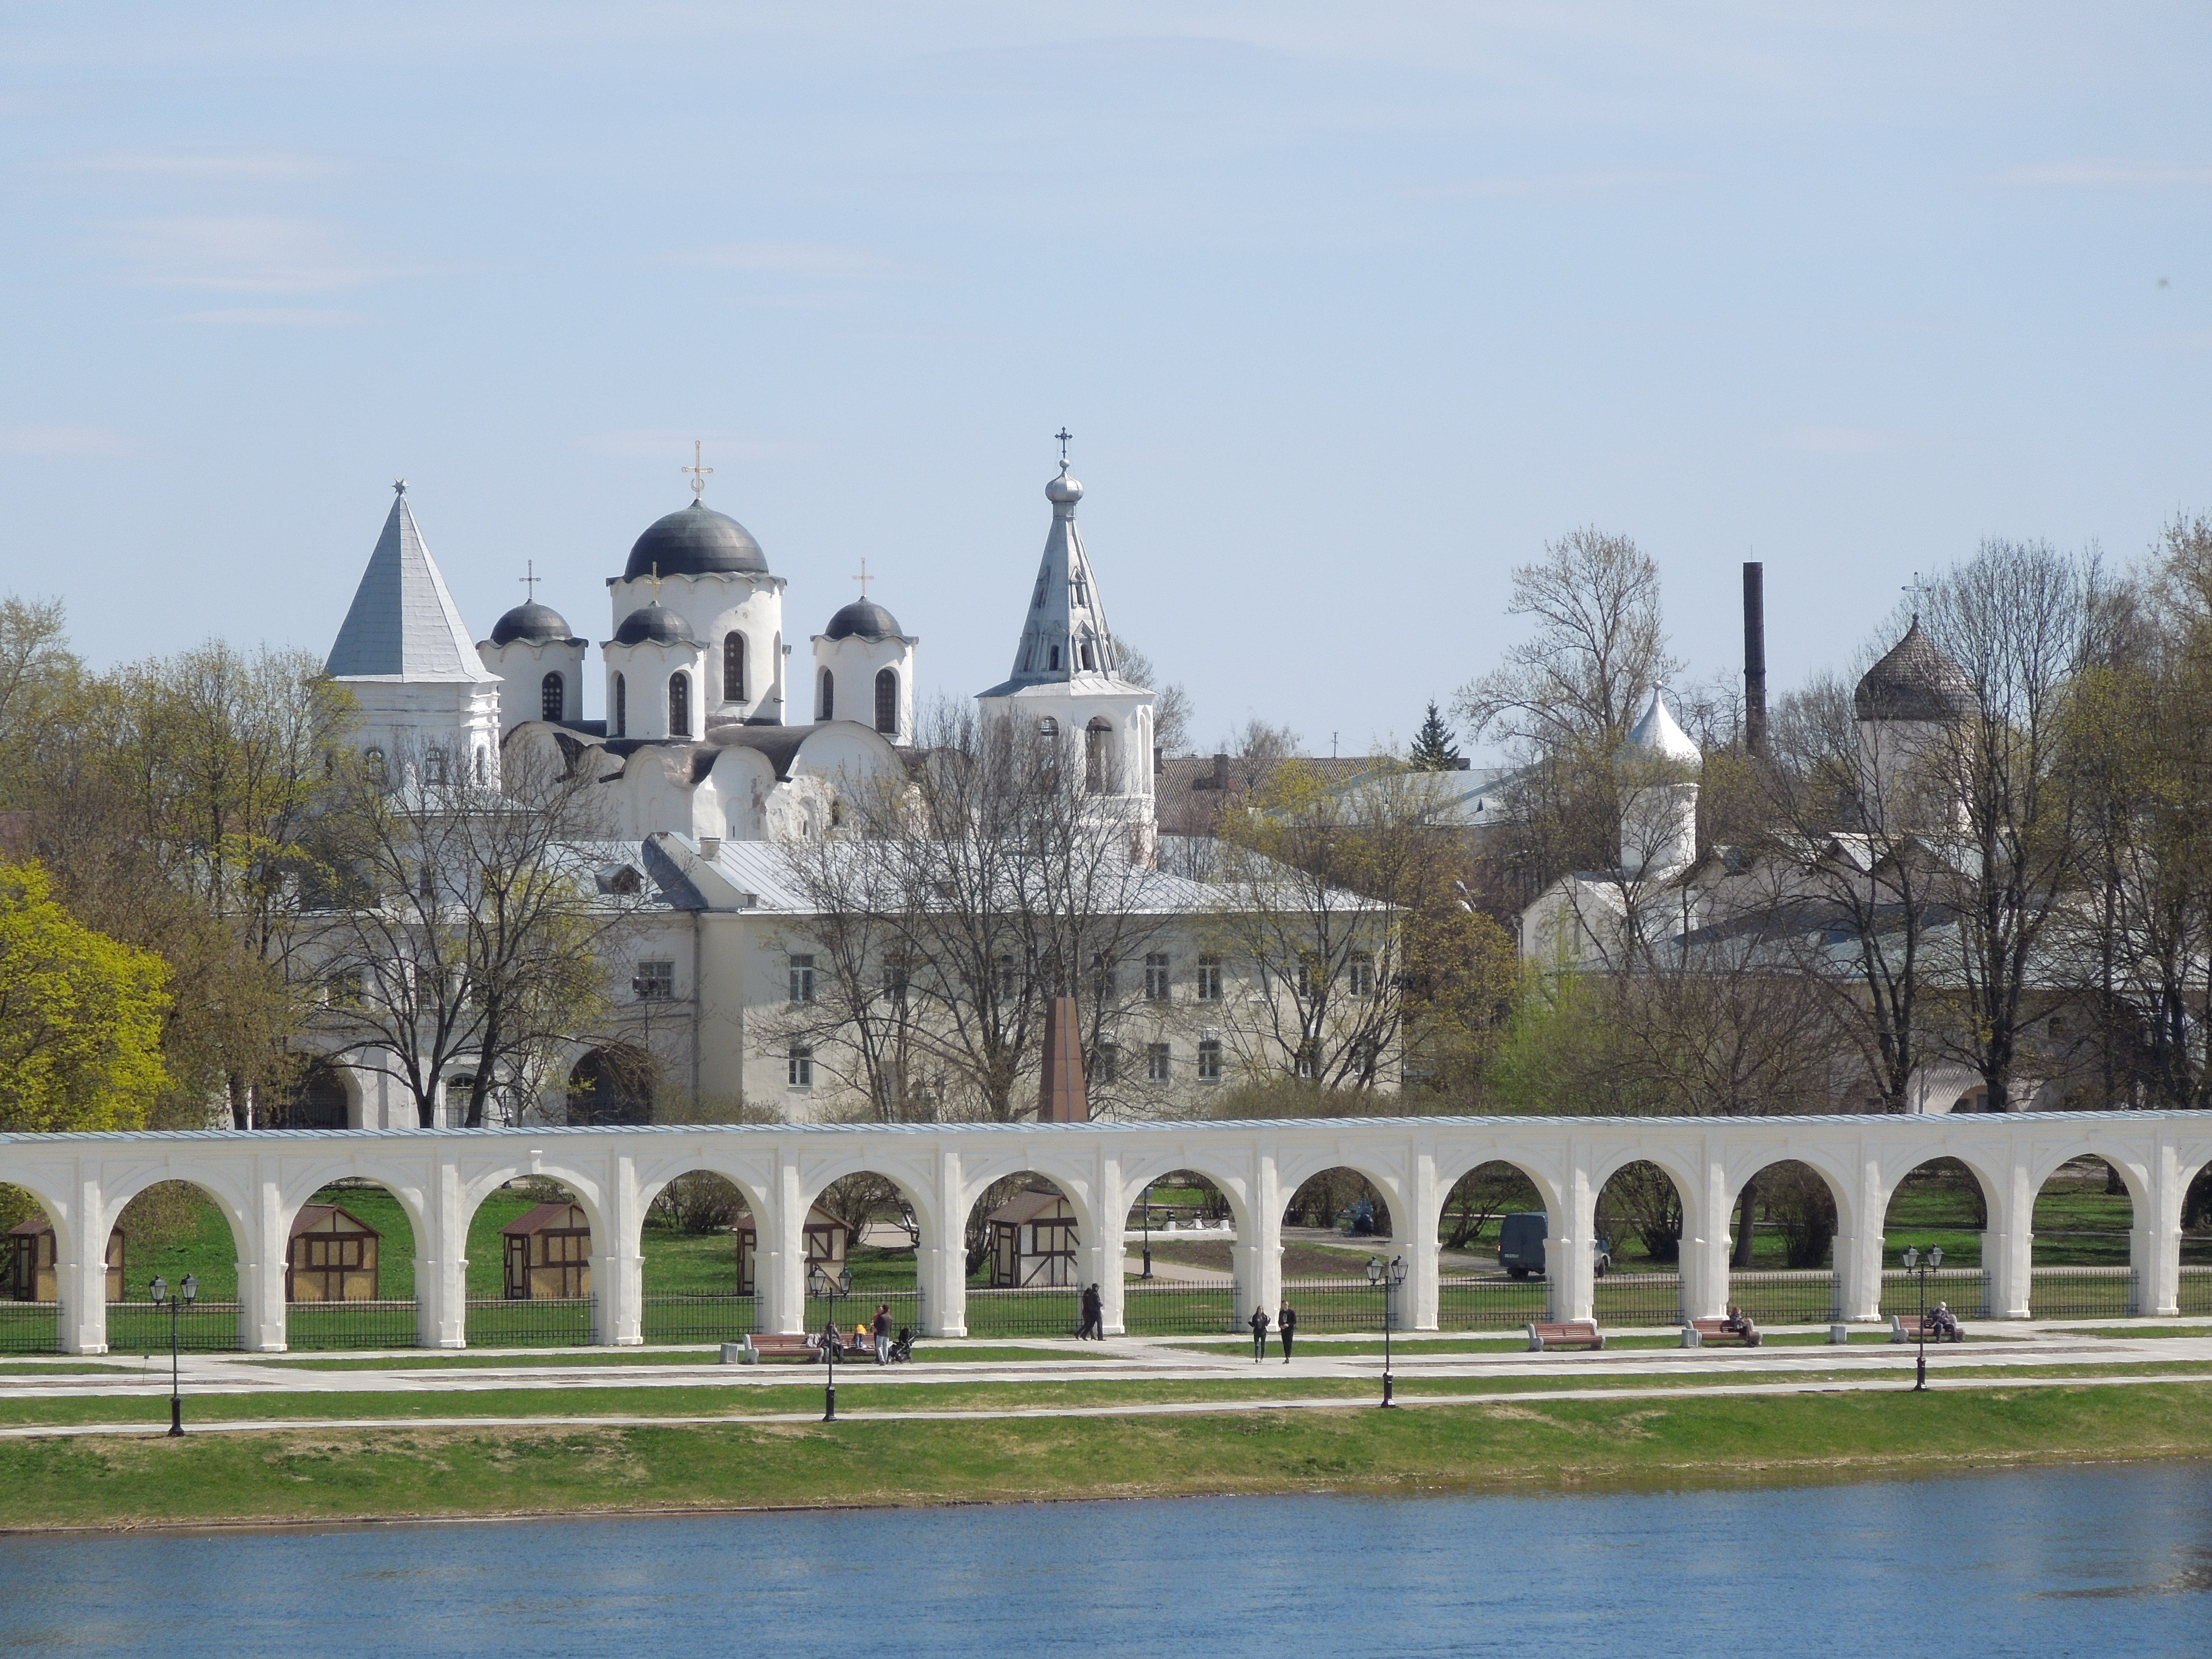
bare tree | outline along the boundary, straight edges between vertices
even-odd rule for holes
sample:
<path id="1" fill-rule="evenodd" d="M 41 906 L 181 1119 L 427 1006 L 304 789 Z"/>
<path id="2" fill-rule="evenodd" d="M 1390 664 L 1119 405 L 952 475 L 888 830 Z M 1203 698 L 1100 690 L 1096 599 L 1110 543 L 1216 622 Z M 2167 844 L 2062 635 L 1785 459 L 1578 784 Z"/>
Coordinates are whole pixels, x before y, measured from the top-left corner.
<path id="1" fill-rule="evenodd" d="M 1188 746 L 1194 709 L 1187 688 L 1179 681 L 1165 682 L 1146 653 L 1133 647 L 1126 638 L 1116 638 L 1115 644 L 1118 655 L 1116 672 L 1126 682 L 1153 690 L 1153 746 L 1156 753 L 1164 756 L 1181 751 Z"/>

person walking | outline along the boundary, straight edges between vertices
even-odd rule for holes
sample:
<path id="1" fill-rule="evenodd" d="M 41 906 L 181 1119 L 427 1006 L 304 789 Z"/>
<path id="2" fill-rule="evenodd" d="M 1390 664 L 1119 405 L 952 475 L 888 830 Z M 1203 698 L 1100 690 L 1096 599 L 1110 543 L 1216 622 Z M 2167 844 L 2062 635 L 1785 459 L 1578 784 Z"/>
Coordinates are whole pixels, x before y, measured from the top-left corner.
<path id="1" fill-rule="evenodd" d="M 1294 1309 L 1285 1302 L 1280 1306 L 1276 1319 L 1276 1326 L 1280 1339 L 1284 1362 L 1286 1365 L 1291 1363 L 1297 1316 Z"/>
<path id="2" fill-rule="evenodd" d="M 1249 1323 L 1253 1336 L 1255 1364 L 1260 1363 L 1264 1359 L 1270 1319 L 1264 1307 L 1255 1307 Z"/>
<path id="3" fill-rule="evenodd" d="M 1103 1340 L 1103 1300 L 1099 1286 L 1094 1283 L 1083 1292 L 1081 1302 L 1082 1322 L 1077 1335 L 1079 1340 L 1089 1339 Z"/>
<path id="4" fill-rule="evenodd" d="M 891 1324 L 890 1313 L 887 1304 L 879 1304 L 873 1318 L 872 1326 L 873 1344 L 878 1364 L 884 1366 L 889 1364 Z"/>

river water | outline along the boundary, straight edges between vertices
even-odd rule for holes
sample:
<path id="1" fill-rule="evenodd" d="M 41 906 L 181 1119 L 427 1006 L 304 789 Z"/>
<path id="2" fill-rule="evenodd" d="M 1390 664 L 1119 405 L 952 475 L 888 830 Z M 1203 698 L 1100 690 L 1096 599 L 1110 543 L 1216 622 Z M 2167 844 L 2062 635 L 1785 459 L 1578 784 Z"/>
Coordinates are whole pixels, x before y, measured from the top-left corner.
<path id="1" fill-rule="evenodd" d="M 1260 1656 L 1855 1654 L 1915 1656 L 2212 1654 L 2212 1466 L 2044 1469 L 1955 1479 L 1729 1492 L 1388 1499 L 1316 1497 L 135 1535 L 0 1538 L 0 1653 L 255 1656 L 696 1655 L 781 1652 L 958 1656 Z"/>

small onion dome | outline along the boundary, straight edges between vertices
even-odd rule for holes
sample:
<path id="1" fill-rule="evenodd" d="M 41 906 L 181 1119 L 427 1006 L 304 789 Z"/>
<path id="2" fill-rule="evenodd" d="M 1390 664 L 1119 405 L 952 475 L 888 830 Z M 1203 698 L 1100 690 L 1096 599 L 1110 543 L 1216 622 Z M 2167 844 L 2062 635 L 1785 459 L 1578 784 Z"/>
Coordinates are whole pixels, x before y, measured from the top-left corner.
<path id="1" fill-rule="evenodd" d="M 1700 765 L 1702 756 L 1695 743 L 1686 734 L 1668 709 L 1659 688 L 1654 687 L 1648 707 L 1629 734 L 1625 748 L 1686 764 Z"/>
<path id="2" fill-rule="evenodd" d="M 696 638 L 689 624 L 678 613 L 659 605 L 648 605 L 632 612 L 619 625 L 613 643 L 628 647 L 646 643 L 696 645 Z"/>
<path id="3" fill-rule="evenodd" d="M 884 608 L 873 601 L 863 599 L 842 607 L 831 618 L 825 630 L 825 638 L 835 641 L 854 637 L 877 641 L 902 635 L 897 620 Z"/>
<path id="4" fill-rule="evenodd" d="M 563 641 L 570 637 L 570 628 L 563 617 L 551 608 L 532 601 L 518 605 L 501 617 L 491 629 L 490 643 L 496 647 L 519 642 L 538 644 Z"/>
<path id="5" fill-rule="evenodd" d="M 1916 617 L 1905 636 L 1860 680 L 1854 692 L 1855 711 L 1859 720 L 1954 721 L 1966 717 L 1976 708 L 1972 685 L 1960 665 L 1925 635 Z"/>
<path id="6" fill-rule="evenodd" d="M 696 501 L 654 522 L 637 538 L 629 556 L 624 579 L 632 581 L 651 576 L 656 566 L 661 577 L 724 574 L 767 574 L 768 566 L 763 550 L 750 532 L 737 521 Z"/>
<path id="7" fill-rule="evenodd" d="M 1081 499 L 1085 490 L 1080 483 L 1067 474 L 1066 463 L 1063 461 L 1060 474 L 1047 484 L 1045 491 L 1048 500 L 1056 507 L 1071 506 Z"/>

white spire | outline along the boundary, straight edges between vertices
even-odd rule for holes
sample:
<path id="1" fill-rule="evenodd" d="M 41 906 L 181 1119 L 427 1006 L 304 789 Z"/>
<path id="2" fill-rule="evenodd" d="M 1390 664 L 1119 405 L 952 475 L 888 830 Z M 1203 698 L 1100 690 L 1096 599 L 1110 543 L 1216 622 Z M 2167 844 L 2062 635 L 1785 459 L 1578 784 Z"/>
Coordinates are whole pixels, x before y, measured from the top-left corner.
<path id="1" fill-rule="evenodd" d="M 1647 708 L 1628 735 L 1625 748 L 1696 768 L 1702 766 L 1701 751 L 1672 716 L 1662 698 L 1663 687 L 1654 686 Z"/>
<path id="2" fill-rule="evenodd" d="M 391 679 L 409 682 L 486 682 L 491 679 L 410 513 L 402 481 L 395 485 L 396 498 L 326 663 L 332 678 Z"/>
<path id="3" fill-rule="evenodd" d="M 1068 475 L 1068 462 L 1063 456 L 1060 473 L 1044 489 L 1054 512 L 1009 680 L 999 690 L 1053 684 L 1119 684 L 1118 654 L 1076 520 L 1076 505 L 1084 493 L 1081 483 Z"/>

